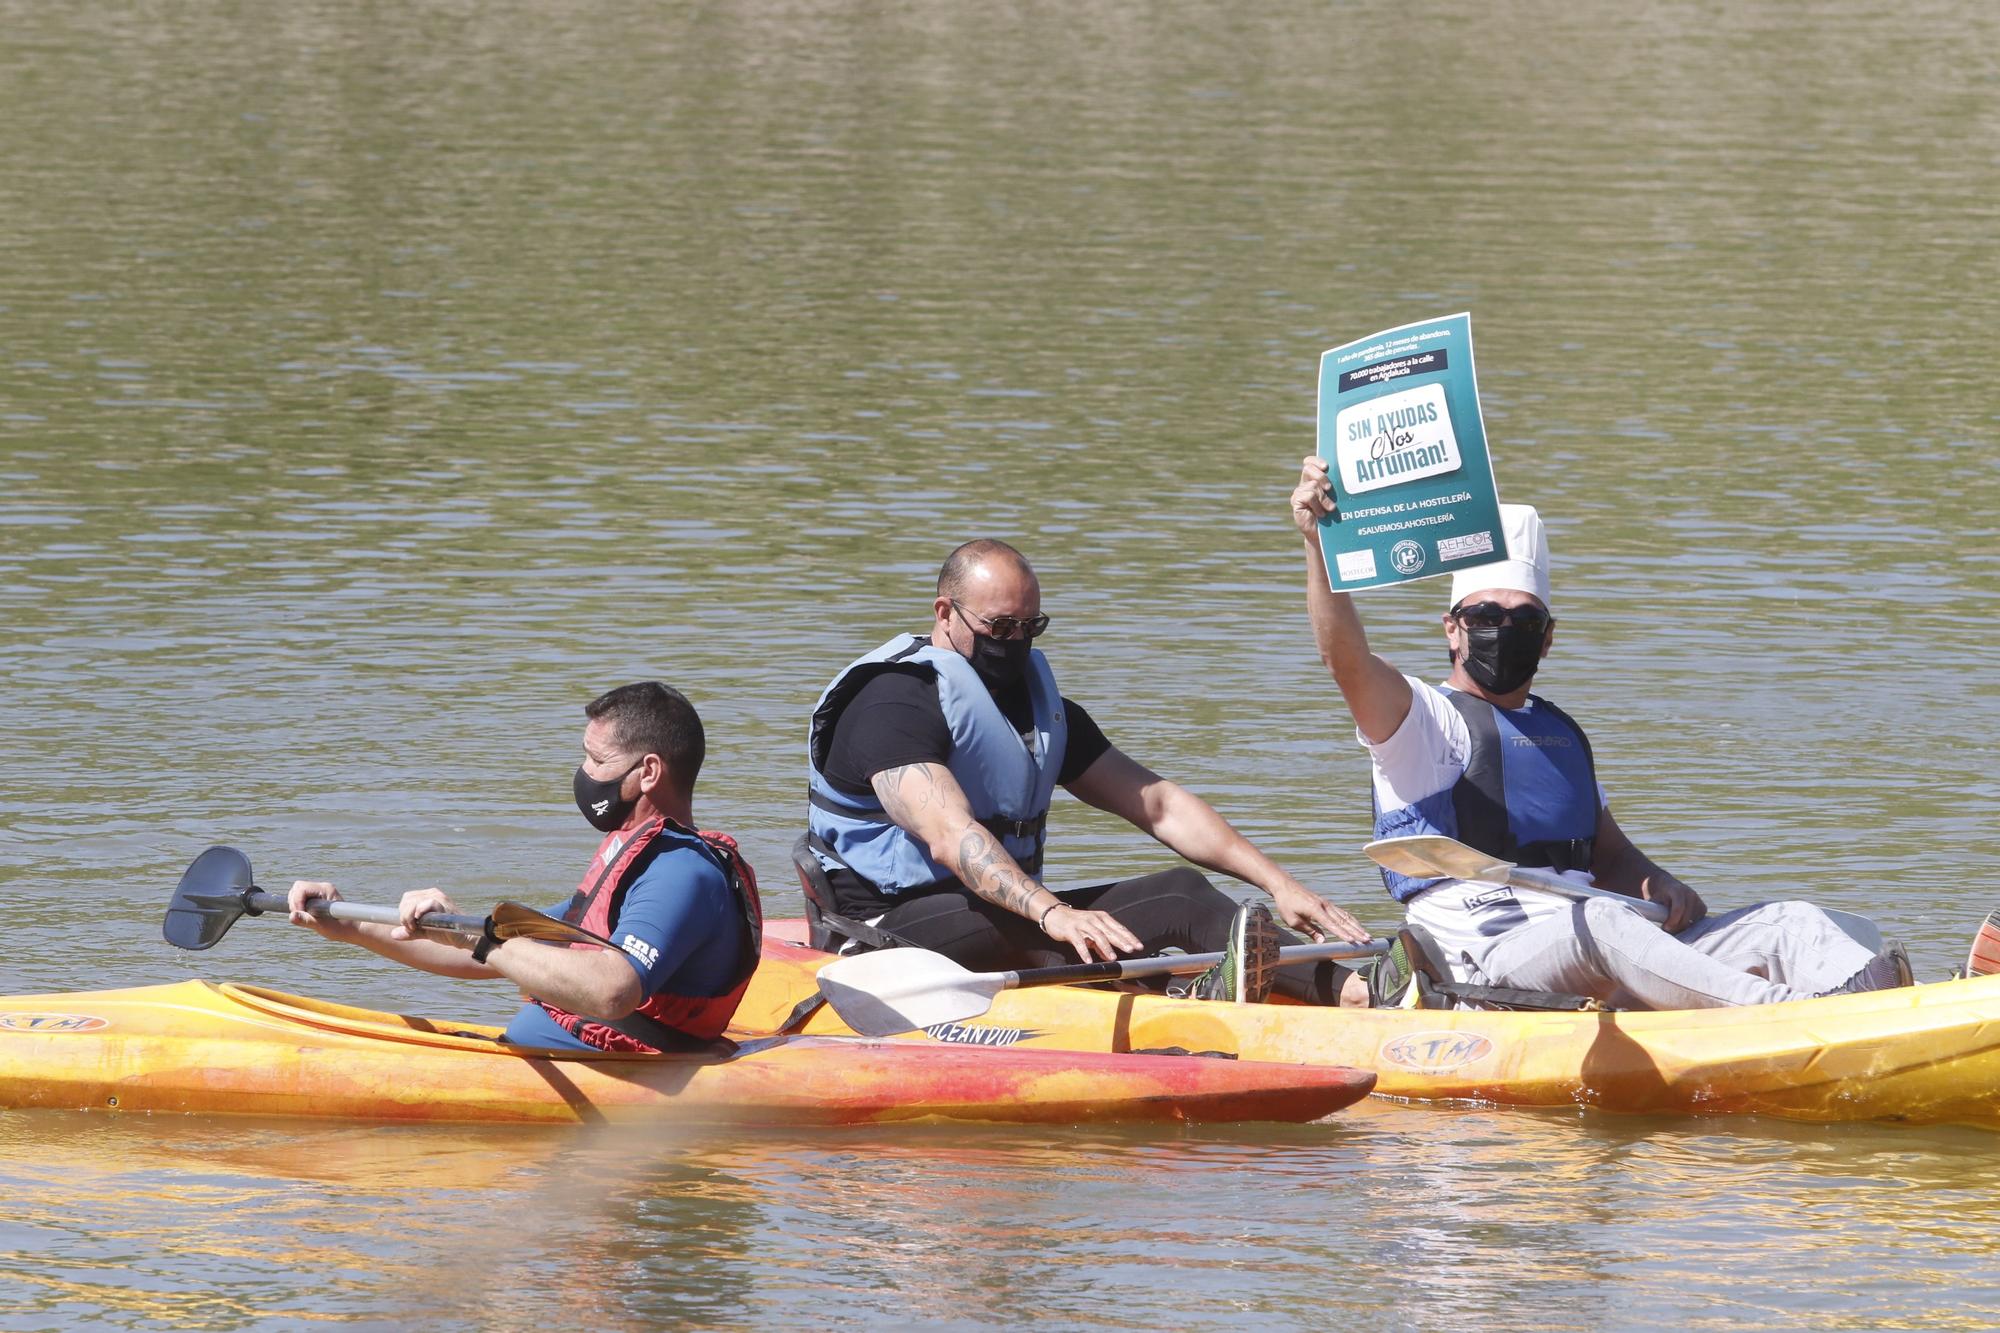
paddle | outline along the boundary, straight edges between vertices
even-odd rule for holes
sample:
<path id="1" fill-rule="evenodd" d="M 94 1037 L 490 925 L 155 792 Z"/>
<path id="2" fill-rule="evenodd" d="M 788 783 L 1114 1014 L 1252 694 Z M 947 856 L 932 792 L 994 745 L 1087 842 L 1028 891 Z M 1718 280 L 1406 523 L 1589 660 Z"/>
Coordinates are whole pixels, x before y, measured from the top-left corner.
<path id="1" fill-rule="evenodd" d="M 985 1014 L 1000 993 L 1010 989 L 1199 972 L 1223 960 L 1224 953 L 1175 955 L 1004 972 L 974 973 L 944 955 L 917 948 L 901 947 L 842 957 L 818 972 L 819 991 L 842 1019 L 861 1036 L 884 1037 Z M 1336 942 L 1287 946 L 1278 951 L 1281 962 L 1289 963 L 1381 955 L 1389 950 L 1389 941 L 1373 940 L 1363 943 Z"/>
<path id="2" fill-rule="evenodd" d="M 1363 852 L 1385 868 L 1413 878 L 1447 878 L 1500 884 L 1561 895 L 1572 899 L 1605 898 L 1634 909 L 1656 923 L 1664 924 L 1668 916 L 1665 906 L 1573 881 L 1549 870 L 1518 866 L 1443 835 L 1417 835 L 1372 841 L 1364 846 Z"/>
<path id="3" fill-rule="evenodd" d="M 249 859 L 235 848 L 214 845 L 198 856 L 185 872 L 168 906 L 162 930 L 168 944 L 190 951 L 206 950 L 218 942 L 241 916 L 287 911 L 286 898 L 260 891 L 254 883 Z M 565 943 L 590 943 L 612 948 L 607 939 L 517 903 L 502 902 L 486 917 L 441 913 L 428 913 L 417 922 L 422 929 L 481 936 L 490 929 L 496 939 L 526 938 Z M 308 909 L 316 916 L 393 925 L 402 919 L 396 908 L 338 901 L 315 900 Z"/>

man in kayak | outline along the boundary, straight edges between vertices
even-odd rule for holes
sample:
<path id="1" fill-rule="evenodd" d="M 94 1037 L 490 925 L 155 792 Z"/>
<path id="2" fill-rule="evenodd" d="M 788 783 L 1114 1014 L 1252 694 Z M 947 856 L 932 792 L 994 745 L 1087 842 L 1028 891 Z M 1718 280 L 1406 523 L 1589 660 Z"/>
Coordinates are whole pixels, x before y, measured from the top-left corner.
<path id="1" fill-rule="evenodd" d="M 705 752 L 704 726 L 682 693 L 655 681 L 615 688 L 586 705 L 582 762 L 572 779 L 576 803 L 584 818 L 605 836 L 585 876 L 561 912 L 564 919 L 616 942 L 615 951 L 591 946 L 555 947 L 533 940 L 429 936 L 415 925 L 426 913 L 459 911 L 436 887 L 407 893 L 400 902 L 401 924 L 392 927 L 315 917 L 305 910 L 309 901 L 339 897 L 330 883 L 299 881 L 289 891 L 290 920 L 331 939 L 359 945 L 400 963 L 449 977 L 510 979 L 531 997 L 507 1027 L 506 1039 L 521 1045 L 631 1051 L 695 1049 L 719 1036 L 740 1002 L 760 954 L 761 916 L 754 875 L 726 834 L 696 833 L 691 798 Z"/>
<path id="2" fill-rule="evenodd" d="M 1365 988 L 1347 970 L 1328 963 L 1276 968 L 1275 952 L 1285 938 L 1262 905 L 1243 908 L 1190 867 L 1057 894 L 1040 882 L 1046 818 L 1055 786 L 1128 821 L 1189 860 L 1264 888 L 1287 923 L 1317 939 L 1366 940 L 1360 924 L 1276 865 L 1202 799 L 1143 767 L 1112 745 L 1089 714 L 1059 693 L 1049 663 L 1033 642 L 1049 627 L 1035 573 L 1020 552 L 998 540 L 975 540 L 954 550 L 939 573 L 928 634 L 901 634 L 842 669 L 818 700 L 809 731 L 809 842 L 833 889 L 835 914 L 862 945 L 910 944 L 938 951 L 975 970 L 1006 969 L 1115 958 L 1172 947 L 1231 956 L 1185 990 L 1203 998 L 1260 1000 L 1269 989 L 1314 1003 L 1337 1003 L 1348 981 L 1350 1003 L 1365 1001 Z"/>
<path id="3" fill-rule="evenodd" d="M 1389 891 L 1439 947 L 1457 982 L 1583 996 L 1625 1007 L 1672 1009 L 1757 1004 L 1909 984 L 1908 966 L 1899 945 L 1872 954 L 1816 907 L 1796 901 L 1765 904 L 1710 917 L 1699 894 L 1648 859 L 1620 830 L 1598 785 L 1587 738 L 1569 716 L 1528 690 L 1553 641 L 1547 542 L 1538 513 L 1526 506 L 1501 505 L 1507 548 L 1504 560 L 1455 573 L 1443 626 L 1453 669 L 1441 689 L 1403 674 L 1372 652 L 1350 595 L 1331 591 L 1316 524 L 1335 510 L 1324 459 L 1308 456 L 1290 504 L 1306 544 L 1309 612 L 1319 649 L 1372 757 L 1377 838 L 1442 833 L 1515 864 L 1548 867 L 1581 882 L 1661 904 L 1669 913 L 1663 929 L 1613 900 L 1580 901 L 1480 882 L 1414 879 L 1384 870 Z"/>

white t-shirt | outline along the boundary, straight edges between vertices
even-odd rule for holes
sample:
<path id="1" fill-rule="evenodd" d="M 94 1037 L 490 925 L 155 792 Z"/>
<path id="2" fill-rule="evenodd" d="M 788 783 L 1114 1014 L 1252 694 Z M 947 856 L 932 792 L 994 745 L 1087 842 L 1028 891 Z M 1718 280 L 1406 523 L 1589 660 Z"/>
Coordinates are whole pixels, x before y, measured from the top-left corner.
<path id="1" fill-rule="evenodd" d="M 1410 711 L 1395 733 L 1377 745 L 1357 731 L 1356 738 L 1371 754 L 1377 808 L 1386 811 L 1402 808 L 1451 788 L 1465 771 L 1471 740 L 1463 717 L 1438 688 L 1406 675 L 1413 695 Z M 1476 971 L 1494 942 L 1509 932 L 1568 909 L 1569 901 L 1553 893 L 1525 891 L 1486 882 L 1447 880 L 1418 894 L 1406 906 L 1409 920 L 1434 937 L 1459 981 L 1484 981 Z M 1584 885 L 1593 883 L 1587 871 L 1563 872 Z M 1597 791 L 1600 808 L 1608 803 L 1601 785 Z"/>

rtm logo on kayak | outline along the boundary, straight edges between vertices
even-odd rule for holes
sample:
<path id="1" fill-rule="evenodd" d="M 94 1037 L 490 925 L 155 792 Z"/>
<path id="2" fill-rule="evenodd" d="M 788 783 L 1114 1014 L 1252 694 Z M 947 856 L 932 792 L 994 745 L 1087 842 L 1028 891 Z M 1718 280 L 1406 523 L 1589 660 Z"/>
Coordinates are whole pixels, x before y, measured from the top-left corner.
<path id="1" fill-rule="evenodd" d="M 943 1043 L 998 1047 L 1009 1047 L 1023 1040 L 1046 1035 L 1041 1031 L 1015 1028 L 979 1027 L 955 1023 L 945 1023 L 925 1027 L 924 1032 L 935 1040 Z"/>
<path id="2" fill-rule="evenodd" d="M 1490 1040 L 1478 1034 L 1447 1031 L 1429 1031 L 1408 1034 L 1385 1044 L 1380 1051 L 1383 1062 L 1420 1074 L 1441 1074 L 1453 1071 L 1485 1057 L 1493 1049 Z"/>
<path id="3" fill-rule="evenodd" d="M 94 1031 L 109 1026 L 108 1020 L 93 1016 L 41 1013 L 0 1013 L 0 1030 L 39 1033 L 76 1033 Z"/>

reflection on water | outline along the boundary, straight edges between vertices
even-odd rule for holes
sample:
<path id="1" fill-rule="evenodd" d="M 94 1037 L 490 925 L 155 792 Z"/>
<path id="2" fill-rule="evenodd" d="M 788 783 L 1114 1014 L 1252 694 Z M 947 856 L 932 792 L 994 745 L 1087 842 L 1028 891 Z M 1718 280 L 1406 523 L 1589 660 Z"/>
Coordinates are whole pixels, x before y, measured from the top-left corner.
<path id="1" fill-rule="evenodd" d="M 1018 1133 L 954 1126 L 716 1139 L 667 1129 L 525 1132 L 396 1127 L 317 1131 L 202 1119 L 14 1116 L 0 1166 L 16 1201 L 0 1231 L 0 1309 L 22 1326 L 93 1314 L 116 1326 L 228 1328 L 285 1319 L 447 1319 L 484 1327 L 639 1327 L 673 1323 L 1000 1323 L 1032 1315 L 1059 1323 L 1199 1324 L 1241 1319 L 1435 1328 L 1661 1326 L 1982 1327 L 2000 1313 L 1995 1244 L 2000 1178 L 1979 1134 L 1416 1108 L 1370 1103 L 1326 1126 L 1154 1133 Z"/>
<path id="2" fill-rule="evenodd" d="M 1063 684 L 1127 751 L 1206 793 L 1286 865 L 1383 926 L 1390 914 L 1365 861 L 1365 771 L 1306 635 L 1283 497 L 1307 447 L 1316 355 L 1366 330 L 1469 307 L 1503 493 L 1549 516 L 1562 624 L 1546 683 L 1590 729 L 1623 826 L 1722 907 L 1798 891 L 1881 919 L 1937 977 L 1989 907 L 2000 712 L 1985 610 L 2000 559 L 1988 366 L 2000 357 L 1992 5 L 1602 8 L 1532 4 L 995 7 L 801 0 L 766 6 L 343 5 L 6 5 L 0 80 L 0 871 L 9 911 L 0 993 L 228 976 L 390 1008 L 500 1020 L 512 994 L 396 973 L 273 921 L 242 921 L 212 954 L 179 955 L 156 942 L 167 893 L 203 845 L 242 846 L 266 887 L 323 875 L 364 901 L 437 882 L 464 900 L 560 901 L 591 844 L 568 804 L 580 702 L 616 680 L 664 675 L 690 691 L 710 724 L 703 821 L 739 832 L 779 915 L 798 910 L 781 868 L 801 810 L 799 743 L 812 698 L 837 665 L 919 617 L 943 551 L 975 532 L 1018 540 L 1040 567 Z M 0 1326 L 232 1327 L 435 1317 L 475 1327 L 745 1323 L 1345 1324 L 1420 1328 L 1993 1324 L 1991 1140 L 1952 1132 L 1373 1107 L 1321 1127 L 1121 1136 L 928 1128 L 730 1141 L 39 1117 L 0 1119 Z M 1158 855 L 1112 821 L 1065 803 L 1049 863 L 1057 883 L 1139 869 Z M 1368 599 L 1373 643 L 1406 670 L 1438 668 L 1436 583 Z"/>

